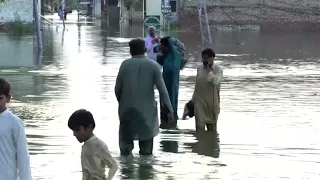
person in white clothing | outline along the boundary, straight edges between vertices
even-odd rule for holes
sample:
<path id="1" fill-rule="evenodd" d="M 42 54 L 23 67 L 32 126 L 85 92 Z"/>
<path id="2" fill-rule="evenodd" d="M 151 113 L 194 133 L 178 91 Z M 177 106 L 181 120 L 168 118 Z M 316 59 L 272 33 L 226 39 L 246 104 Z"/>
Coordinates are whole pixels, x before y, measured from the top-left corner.
<path id="1" fill-rule="evenodd" d="M 149 36 L 148 36 L 143 40 L 145 40 L 145 44 L 147 56 L 148 58 L 156 61 L 157 59 L 157 54 L 158 53 L 154 52 L 154 48 L 161 43 L 160 42 L 160 41 L 158 37 L 157 37 L 155 33 L 156 29 L 154 26 L 151 26 L 148 28 Z"/>
<path id="2" fill-rule="evenodd" d="M 7 107 L 7 103 L 9 103 L 11 98 L 11 94 L 10 93 L 11 89 L 11 85 L 6 79 L 0 78 L 0 133 L 0 180 L 31 180 L 30 160 L 29 156 L 28 147 L 24 126 L 21 119 L 12 113 Z"/>

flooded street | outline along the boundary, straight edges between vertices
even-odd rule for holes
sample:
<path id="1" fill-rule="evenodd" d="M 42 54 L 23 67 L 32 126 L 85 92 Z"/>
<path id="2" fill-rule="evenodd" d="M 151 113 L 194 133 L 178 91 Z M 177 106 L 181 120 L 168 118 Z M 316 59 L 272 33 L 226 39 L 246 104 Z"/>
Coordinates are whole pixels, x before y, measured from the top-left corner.
<path id="1" fill-rule="evenodd" d="M 66 24 L 68 31 L 45 30 L 44 35 L 46 48 L 43 55 L 42 69 L 26 72 L 6 73 L 2 70 L 2 76 L 8 79 L 13 87 L 13 99 L 10 107 L 24 120 L 31 156 L 32 171 L 34 180 L 81 179 L 80 154 L 81 146 L 68 128 L 67 121 L 72 112 L 79 108 L 86 108 L 92 112 L 96 121 L 96 134 L 108 144 L 109 149 L 120 165 L 116 179 L 167 180 L 186 180 L 217 179 L 221 180 L 306 179 L 315 180 L 319 179 L 320 151 L 320 50 L 320 36 L 316 34 L 261 34 L 257 32 L 242 32 L 214 33 L 214 45 L 217 55 L 216 62 L 224 68 L 224 80 L 221 91 L 221 113 L 218 123 L 218 136 L 210 134 L 195 135 L 194 119 L 178 122 L 178 130 L 162 131 L 155 139 L 154 155 L 150 157 L 140 157 L 136 147 L 133 158 L 125 159 L 121 157 L 118 147 L 118 128 L 117 103 L 114 93 L 115 79 L 120 65 L 123 60 L 130 57 L 128 43 L 131 37 L 142 36 L 141 27 L 113 27 L 106 31 L 92 25 L 82 26 Z M 196 67 L 200 62 L 200 36 L 196 33 L 173 33 L 186 45 L 191 61 L 181 73 L 179 104 L 179 114 L 182 114 L 184 104 L 191 99 L 196 71 Z"/>

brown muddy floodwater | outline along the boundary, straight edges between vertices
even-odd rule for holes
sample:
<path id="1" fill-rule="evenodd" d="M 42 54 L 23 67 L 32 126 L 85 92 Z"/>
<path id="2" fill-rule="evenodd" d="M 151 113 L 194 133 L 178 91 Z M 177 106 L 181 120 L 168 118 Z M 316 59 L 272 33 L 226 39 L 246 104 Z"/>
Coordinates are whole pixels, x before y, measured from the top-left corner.
<path id="1" fill-rule="evenodd" d="M 320 118 L 320 36 L 316 34 L 262 34 L 255 32 L 244 32 L 214 33 L 214 47 L 218 55 L 217 61 L 224 69 L 224 80 L 221 91 L 221 113 L 218 125 L 219 137 L 211 134 L 194 135 L 194 120 L 179 121 L 178 130 L 162 131 L 155 139 L 155 149 L 153 157 L 140 157 L 136 148 L 134 152 L 134 157 L 127 159 L 120 157 L 118 147 L 118 128 L 117 103 L 114 93 L 114 85 L 119 66 L 123 60 L 130 57 L 127 42 L 133 37 L 142 36 L 141 27 L 113 27 L 106 31 L 94 26 L 79 26 L 69 24 L 65 32 L 48 30 L 44 32 L 46 48 L 43 55 L 43 62 L 40 69 L 20 72 L 19 69 L 2 69 L 0 73 L 12 83 L 14 98 L 10 106 L 18 115 L 24 119 L 31 156 L 32 171 L 34 180 L 44 180 L 81 179 L 80 157 L 81 145 L 76 140 L 67 126 L 67 121 L 72 112 L 80 107 L 92 111 L 96 120 L 96 134 L 107 143 L 112 154 L 121 166 L 115 179 L 168 180 L 191 179 L 249 180 L 304 179 L 319 180 L 320 154 Z M 179 104 L 179 113 L 182 113 L 183 105 L 191 98 L 196 70 L 200 53 L 200 39 L 198 33 L 172 33 L 171 35 L 179 38 L 187 47 L 191 62 L 181 73 Z"/>

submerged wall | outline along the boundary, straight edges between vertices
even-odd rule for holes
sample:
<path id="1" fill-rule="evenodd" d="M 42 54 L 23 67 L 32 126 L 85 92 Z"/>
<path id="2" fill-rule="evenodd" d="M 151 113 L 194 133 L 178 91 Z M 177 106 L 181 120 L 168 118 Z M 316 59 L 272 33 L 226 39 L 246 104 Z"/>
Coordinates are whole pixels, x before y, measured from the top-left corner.
<path id="1" fill-rule="evenodd" d="M 13 38 L 5 34 L 0 34 L 0 56 L 1 54 L 0 63 L 0 67 L 34 67 L 35 63 L 34 54 L 34 46 L 33 44 L 34 40 L 33 36 L 27 36 L 19 38 Z"/>
<path id="2" fill-rule="evenodd" d="M 14 21 L 16 17 L 19 17 L 20 19 L 29 23 L 33 22 L 33 5 L 32 0 L 4 0 L 6 1 L 2 4 L 0 4 L 0 22 L 7 22 Z"/>

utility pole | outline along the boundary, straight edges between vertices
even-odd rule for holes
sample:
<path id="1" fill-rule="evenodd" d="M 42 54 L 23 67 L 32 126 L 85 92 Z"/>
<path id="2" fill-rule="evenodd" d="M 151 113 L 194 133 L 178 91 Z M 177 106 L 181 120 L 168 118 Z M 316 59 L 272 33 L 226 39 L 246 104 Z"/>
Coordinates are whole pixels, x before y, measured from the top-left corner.
<path id="1" fill-rule="evenodd" d="M 78 23 L 80 20 L 80 11 L 83 9 L 81 4 L 79 3 L 77 3 L 77 13 Z"/>
<path id="2" fill-rule="evenodd" d="M 64 17 L 65 5 L 65 0 L 61 0 L 61 2 L 60 0 L 62 8 L 63 18 L 62 17 L 63 24 L 63 30 L 65 30 L 65 21 Z"/>
<path id="3" fill-rule="evenodd" d="M 200 25 L 200 29 L 202 44 L 202 49 L 204 49 L 211 46 L 212 44 L 212 40 L 210 28 L 208 16 L 207 11 L 207 0 L 197 0 L 198 13 Z"/>
<path id="4" fill-rule="evenodd" d="M 33 7 L 35 19 L 36 31 L 38 52 L 42 51 L 43 49 L 42 36 L 39 15 L 39 6 L 37 0 L 33 0 Z"/>

